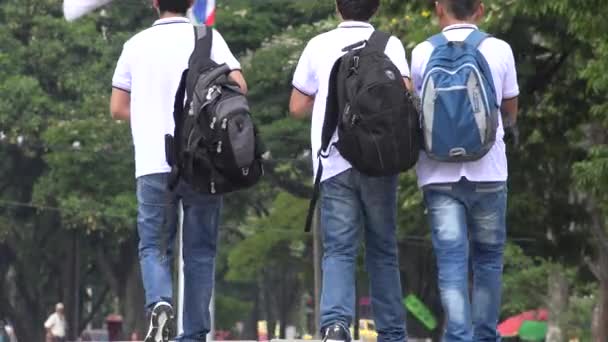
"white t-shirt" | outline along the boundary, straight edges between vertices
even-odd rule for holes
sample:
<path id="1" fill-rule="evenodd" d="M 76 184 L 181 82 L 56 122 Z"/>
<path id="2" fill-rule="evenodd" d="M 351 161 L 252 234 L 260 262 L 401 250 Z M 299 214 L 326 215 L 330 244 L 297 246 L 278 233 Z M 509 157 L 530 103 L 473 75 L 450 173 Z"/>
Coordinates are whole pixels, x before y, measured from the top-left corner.
<path id="1" fill-rule="evenodd" d="M 193 26 L 187 18 L 175 17 L 157 20 L 153 26 L 139 33 L 126 42 L 118 62 L 112 82 L 113 87 L 130 92 L 131 96 L 130 120 L 135 150 L 136 177 L 152 174 L 169 172 L 171 167 L 166 163 L 165 148 L 165 134 L 174 134 L 174 124 L 173 113 L 175 96 L 183 71 L 188 68 L 188 61 L 193 50 L 195 40 Z M 211 53 L 211 59 L 217 63 L 225 63 L 233 70 L 240 69 L 240 65 L 219 32 L 213 30 L 213 41 Z"/>
<path id="2" fill-rule="evenodd" d="M 56 337 L 65 337 L 66 333 L 66 321 L 64 316 L 61 316 L 55 312 L 50 315 L 44 324 L 45 328 L 50 330 L 52 335 Z"/>
<path id="3" fill-rule="evenodd" d="M 501 114 L 497 133 L 496 142 L 492 148 L 484 157 L 477 161 L 461 163 L 449 163 L 436 161 L 429 158 L 423 151 L 416 167 L 419 187 L 431 184 L 448 183 L 457 182 L 463 177 L 470 181 L 479 182 L 506 181 L 508 177 L 508 169 L 505 144 L 503 140 L 504 132 Z M 486 59 L 490 67 L 496 91 L 497 100 L 499 104 L 505 99 L 511 99 L 519 96 L 519 89 L 513 53 L 509 44 L 499 39 L 491 37 L 483 41 L 479 49 Z M 430 42 L 426 41 L 417 46 L 412 53 L 412 78 L 416 92 L 420 95 L 425 70 L 434 48 Z M 446 27 L 443 33 L 449 41 L 464 41 L 473 30 L 477 29 L 476 25 L 464 24 L 459 24 Z"/>
<path id="4" fill-rule="evenodd" d="M 315 175 L 318 167 L 317 153 L 321 146 L 321 138 L 326 106 L 330 73 L 336 61 L 345 54 L 342 49 L 357 42 L 369 39 L 374 30 L 373 26 L 366 22 L 348 21 L 342 23 L 334 30 L 318 35 L 310 41 L 304 50 L 297 66 L 292 83 L 294 87 L 304 94 L 315 97 L 312 118 L 311 137 L 314 171 Z M 323 169 L 322 182 L 351 168 L 351 164 L 343 158 L 336 149 L 332 148 L 328 157 L 323 159 Z M 385 50 L 386 54 L 401 72 L 402 76 L 409 77 L 409 69 L 404 48 L 400 40 L 395 37 L 391 37 Z M 337 140 L 337 134 L 335 134 L 332 143 Z"/>

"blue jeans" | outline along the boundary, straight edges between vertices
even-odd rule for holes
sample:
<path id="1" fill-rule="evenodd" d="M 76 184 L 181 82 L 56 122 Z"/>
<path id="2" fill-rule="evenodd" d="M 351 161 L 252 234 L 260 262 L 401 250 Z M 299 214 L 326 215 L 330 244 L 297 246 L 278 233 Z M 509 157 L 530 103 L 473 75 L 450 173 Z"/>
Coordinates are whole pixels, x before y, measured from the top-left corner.
<path id="1" fill-rule="evenodd" d="M 407 340 L 405 325 L 405 312 L 402 302 L 402 293 L 398 263 L 398 253 L 396 237 L 396 211 L 397 177 L 368 177 L 352 169 L 323 182 L 321 186 L 321 227 L 323 239 L 324 253 L 322 264 L 323 270 L 323 282 L 321 298 L 321 328 L 337 323 L 347 327 L 353 322 L 355 299 L 355 277 L 356 259 L 360 245 L 361 232 L 365 235 L 366 266 L 370 281 L 372 309 L 378 333 L 378 342 Z"/>
<path id="2" fill-rule="evenodd" d="M 163 173 L 143 176 L 137 179 L 139 256 L 146 299 L 146 306 L 149 311 L 160 300 L 172 303 L 172 274 L 173 252 L 177 228 L 177 203 L 181 198 L 183 206 L 183 244 L 184 276 L 183 341 L 206 341 L 206 335 L 210 330 L 210 319 L 209 306 L 214 284 L 214 270 L 222 196 L 201 195 L 184 183 L 179 183 L 174 193 L 169 193 L 167 189 L 168 175 Z"/>
<path id="3" fill-rule="evenodd" d="M 501 301 L 501 282 L 503 266 L 503 253 L 506 240 L 506 221 L 507 187 L 505 182 L 476 183 L 464 179 L 456 183 L 428 185 L 423 189 L 438 267 L 439 287 L 444 311 L 447 317 L 447 325 L 443 341 L 500 341 L 500 335 L 497 331 Z M 471 252 L 473 277 L 472 304 L 469 298 L 469 256 Z"/>

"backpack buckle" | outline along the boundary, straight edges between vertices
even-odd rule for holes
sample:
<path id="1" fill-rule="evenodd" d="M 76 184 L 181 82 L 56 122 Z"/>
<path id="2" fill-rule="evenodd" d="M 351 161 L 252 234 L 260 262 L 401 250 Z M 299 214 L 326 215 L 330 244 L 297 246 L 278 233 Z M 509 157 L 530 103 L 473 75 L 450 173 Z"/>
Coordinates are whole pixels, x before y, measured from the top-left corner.
<path id="1" fill-rule="evenodd" d="M 360 58 L 359 56 L 354 56 L 353 59 L 353 65 L 352 69 L 355 71 L 359 68 L 359 64 Z"/>

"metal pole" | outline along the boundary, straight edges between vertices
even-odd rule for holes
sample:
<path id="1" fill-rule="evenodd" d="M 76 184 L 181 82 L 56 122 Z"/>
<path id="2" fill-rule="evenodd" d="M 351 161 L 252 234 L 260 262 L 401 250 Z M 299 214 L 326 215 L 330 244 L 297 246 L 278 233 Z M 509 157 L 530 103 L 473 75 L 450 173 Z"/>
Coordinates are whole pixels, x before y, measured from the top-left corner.
<path id="1" fill-rule="evenodd" d="M 314 324 L 315 330 L 314 335 L 316 339 L 320 339 L 320 303 L 322 280 L 322 273 L 321 264 L 322 252 L 320 228 L 320 214 L 319 205 L 317 205 L 312 223 L 313 241 L 314 276 Z"/>
<path id="2" fill-rule="evenodd" d="M 211 299 L 210 300 L 210 331 L 207 335 L 207 339 L 206 337 L 207 342 L 212 342 L 214 338 L 215 330 L 215 293 L 214 295 L 215 289 L 215 285 L 214 288 Z"/>
<path id="3" fill-rule="evenodd" d="M 178 251 L 178 295 L 177 318 L 177 329 L 178 335 L 183 334 L 183 316 L 184 294 L 184 277 L 183 246 L 183 205 L 181 200 L 178 205 L 178 246 L 179 244 Z"/>
<path id="4" fill-rule="evenodd" d="M 80 290 L 80 245 L 79 240 L 78 231 L 75 230 L 73 234 L 73 254 L 74 252 L 72 268 L 73 288 L 74 293 L 72 298 L 73 304 L 71 308 L 72 311 L 71 316 L 68 312 L 68 316 L 71 317 L 71 322 L 68 323 L 72 325 L 69 330 L 69 336 L 72 338 L 77 339 L 79 334 L 79 312 Z"/>

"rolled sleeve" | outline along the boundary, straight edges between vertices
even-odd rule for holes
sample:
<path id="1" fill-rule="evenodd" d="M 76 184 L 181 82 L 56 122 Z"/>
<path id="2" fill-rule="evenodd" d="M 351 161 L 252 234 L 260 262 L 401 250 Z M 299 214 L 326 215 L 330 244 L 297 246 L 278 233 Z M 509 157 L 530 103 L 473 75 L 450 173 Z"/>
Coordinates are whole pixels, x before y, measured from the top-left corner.
<path id="1" fill-rule="evenodd" d="M 128 43 L 123 46 L 123 50 L 119 59 L 117 63 L 116 68 L 112 80 L 112 87 L 120 89 L 129 92 L 131 91 L 132 80 L 132 76 L 130 63 L 130 51 Z"/>
<path id="2" fill-rule="evenodd" d="M 231 51 L 228 45 L 221 34 L 217 30 L 213 29 L 213 40 L 211 52 L 211 59 L 215 62 L 219 64 L 226 64 L 232 70 L 241 70 L 241 65 Z"/>
<path id="3" fill-rule="evenodd" d="M 514 57 L 511 47 L 508 48 L 508 53 L 505 54 L 506 62 L 506 73 L 502 91 L 503 99 L 511 99 L 519 96 L 520 91 L 517 79 L 517 74 Z"/>
<path id="4" fill-rule="evenodd" d="M 397 37 L 392 36 L 389 41 L 386 47 L 385 53 L 391 60 L 395 66 L 399 69 L 402 76 L 410 78 L 410 72 L 405 50 L 401 41 Z"/>
<path id="5" fill-rule="evenodd" d="M 292 84 L 294 88 L 306 95 L 311 96 L 316 94 L 319 86 L 315 71 L 313 62 L 314 48 L 311 41 L 304 50 L 300 58 L 294 74 Z"/>

